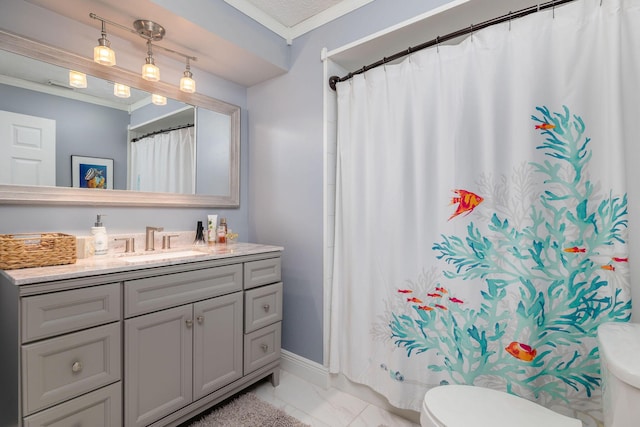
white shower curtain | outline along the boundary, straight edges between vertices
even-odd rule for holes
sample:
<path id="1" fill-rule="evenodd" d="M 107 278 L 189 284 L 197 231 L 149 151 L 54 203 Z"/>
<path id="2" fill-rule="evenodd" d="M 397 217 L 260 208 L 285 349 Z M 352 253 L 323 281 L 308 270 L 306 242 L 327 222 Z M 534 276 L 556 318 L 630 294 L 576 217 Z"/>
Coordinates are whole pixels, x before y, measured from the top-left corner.
<path id="1" fill-rule="evenodd" d="M 195 190 L 195 151 L 194 128 L 188 127 L 146 137 L 131 144 L 131 159 L 130 188 L 137 191 L 162 192 L 193 194 Z"/>
<path id="2" fill-rule="evenodd" d="M 627 204 L 624 163 L 625 145 L 639 142 L 637 106 L 640 70 L 636 45 L 640 37 L 640 0 L 582 0 L 477 32 L 458 45 L 438 47 L 416 53 L 398 65 L 380 67 L 338 85 L 338 140 L 335 243 L 331 305 L 329 369 L 377 390 L 395 406 L 418 410 L 426 389 L 442 384 L 463 383 L 489 387 L 517 394 L 584 421 L 589 427 L 601 418 L 599 361 L 595 335 L 597 326 L 604 321 L 628 321 L 631 313 L 627 247 Z"/>

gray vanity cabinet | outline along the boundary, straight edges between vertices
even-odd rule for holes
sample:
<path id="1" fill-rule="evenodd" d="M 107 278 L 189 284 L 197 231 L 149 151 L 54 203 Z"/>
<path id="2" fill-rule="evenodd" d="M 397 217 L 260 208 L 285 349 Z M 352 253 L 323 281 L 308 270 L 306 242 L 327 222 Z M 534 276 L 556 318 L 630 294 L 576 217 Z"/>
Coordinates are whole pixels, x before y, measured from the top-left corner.
<path id="1" fill-rule="evenodd" d="M 282 313 L 282 286 L 280 270 L 280 251 L 270 247 L 246 244 L 244 255 L 201 257 L 197 260 L 163 265 L 110 267 L 116 261 L 107 261 L 106 273 L 92 272 L 93 262 L 37 270 L 36 279 L 21 279 L 25 273 L 0 272 L 0 396 L 0 426 L 34 427 L 55 426 L 91 427 L 174 427 L 267 376 L 275 387 L 279 382 L 280 336 Z M 57 277 L 50 277 L 44 272 L 63 272 Z"/>
<path id="2" fill-rule="evenodd" d="M 125 294 L 131 296 L 126 311 L 131 314 L 162 308 L 185 302 L 193 302 L 126 319 L 125 324 L 125 418 L 127 426 L 145 426 L 242 377 L 242 266 L 238 264 L 134 280 L 125 282 Z M 214 296 L 219 294 L 223 295 L 198 301 L 203 296 Z"/>

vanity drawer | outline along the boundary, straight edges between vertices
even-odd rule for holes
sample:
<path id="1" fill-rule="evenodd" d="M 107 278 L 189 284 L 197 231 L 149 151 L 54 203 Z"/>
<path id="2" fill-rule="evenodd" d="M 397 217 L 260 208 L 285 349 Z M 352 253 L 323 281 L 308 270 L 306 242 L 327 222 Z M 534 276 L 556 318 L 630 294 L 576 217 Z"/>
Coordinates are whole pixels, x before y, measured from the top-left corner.
<path id="1" fill-rule="evenodd" d="M 124 288 L 125 296 L 125 317 L 130 317 L 158 310 L 239 291 L 242 289 L 242 264 L 204 269 L 134 280 L 125 282 Z"/>
<path id="2" fill-rule="evenodd" d="M 276 361 L 280 358 L 281 336 L 281 322 L 277 323 L 245 335 L 244 342 L 244 376 L 255 370 L 269 363 Z"/>
<path id="3" fill-rule="evenodd" d="M 122 410 L 121 383 L 118 382 L 41 412 L 25 418 L 23 423 L 24 427 L 61 427 L 65 426 L 82 427 L 120 427 L 122 423 Z"/>
<path id="4" fill-rule="evenodd" d="M 21 304 L 22 328 L 23 343 L 47 337 L 103 324 L 119 320 L 121 316 L 121 295 L 119 282 L 111 284 L 22 298 Z"/>
<path id="5" fill-rule="evenodd" d="M 281 258 L 272 258 L 263 260 L 248 262 L 244 264 L 244 289 L 248 289 L 271 283 L 275 283 L 281 281 Z"/>
<path id="6" fill-rule="evenodd" d="M 281 282 L 275 284 L 252 289 L 245 292 L 245 334 L 282 320 L 282 310 L 283 284 Z"/>
<path id="7" fill-rule="evenodd" d="M 27 345 L 22 346 L 23 408 L 25 416 L 39 410 L 119 380 L 121 376 L 121 326 L 119 322 Z"/>

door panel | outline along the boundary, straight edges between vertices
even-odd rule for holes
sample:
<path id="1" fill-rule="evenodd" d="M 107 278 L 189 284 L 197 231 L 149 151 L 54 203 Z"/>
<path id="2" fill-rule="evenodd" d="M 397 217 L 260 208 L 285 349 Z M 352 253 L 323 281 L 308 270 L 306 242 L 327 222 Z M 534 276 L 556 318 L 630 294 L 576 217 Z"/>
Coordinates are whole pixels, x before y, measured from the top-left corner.
<path id="1" fill-rule="evenodd" d="M 56 186 L 56 124 L 55 120 L 20 114 L 0 110 L 0 150 L 3 154 L 0 158 L 0 184 L 51 186 Z"/>

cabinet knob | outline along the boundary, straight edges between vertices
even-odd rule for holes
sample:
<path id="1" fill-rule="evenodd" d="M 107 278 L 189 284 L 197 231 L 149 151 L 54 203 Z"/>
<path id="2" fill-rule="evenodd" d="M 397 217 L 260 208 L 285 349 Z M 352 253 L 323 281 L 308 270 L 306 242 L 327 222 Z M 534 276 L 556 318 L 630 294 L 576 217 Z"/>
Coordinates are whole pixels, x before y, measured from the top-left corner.
<path id="1" fill-rule="evenodd" d="M 269 311 L 270 307 L 270 305 L 268 304 L 264 304 L 263 307 L 264 311 L 267 312 Z"/>
<path id="2" fill-rule="evenodd" d="M 261 347 L 264 352 L 267 352 L 268 350 L 268 345 L 266 344 L 262 344 Z"/>
<path id="3" fill-rule="evenodd" d="M 71 365 L 72 372 L 77 373 L 81 371 L 82 371 L 82 365 L 80 361 L 76 361 Z"/>
<path id="4" fill-rule="evenodd" d="M 204 320 L 204 316 L 200 315 L 198 317 L 197 315 L 197 320 L 199 324 L 202 324 Z"/>
<path id="5" fill-rule="evenodd" d="M 191 319 L 187 319 L 186 321 L 186 325 L 189 329 L 190 328 L 193 326 L 193 320 Z"/>

